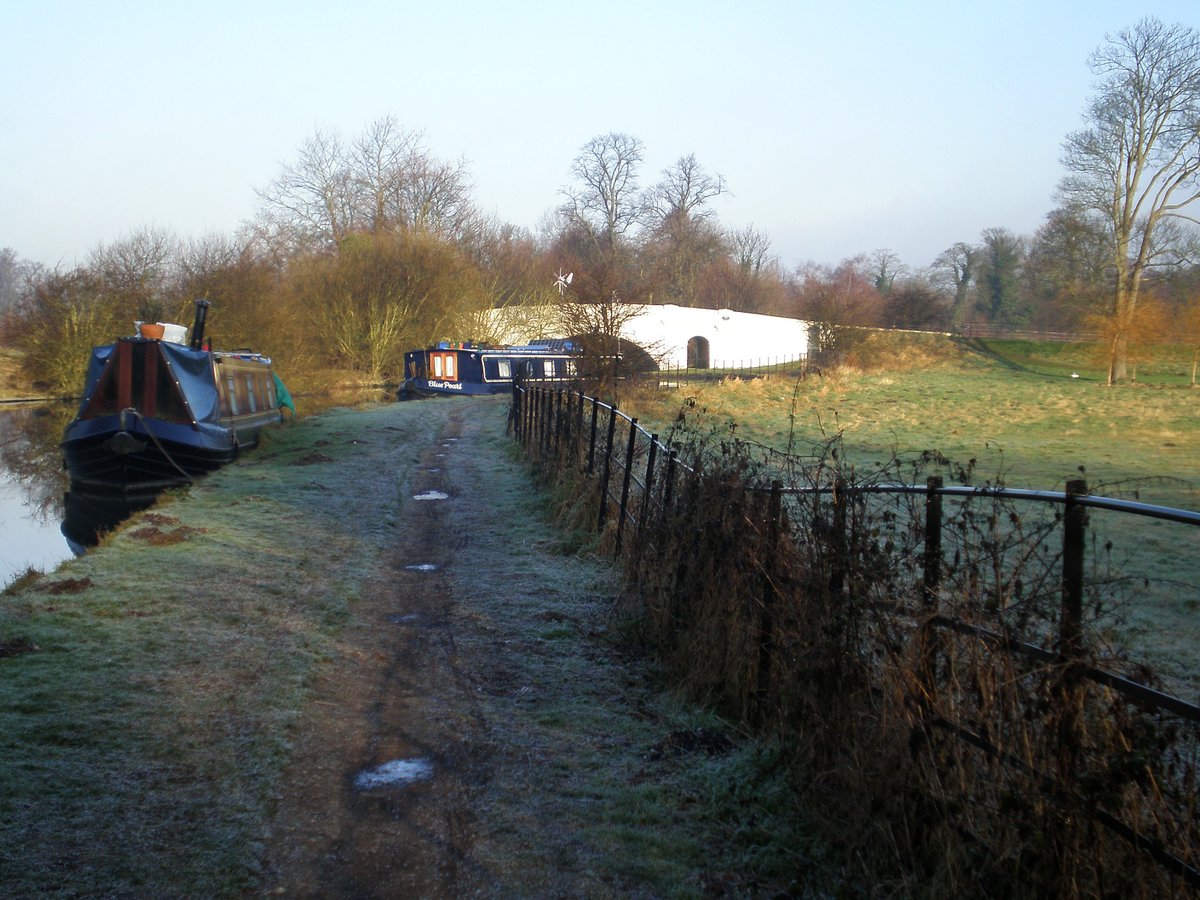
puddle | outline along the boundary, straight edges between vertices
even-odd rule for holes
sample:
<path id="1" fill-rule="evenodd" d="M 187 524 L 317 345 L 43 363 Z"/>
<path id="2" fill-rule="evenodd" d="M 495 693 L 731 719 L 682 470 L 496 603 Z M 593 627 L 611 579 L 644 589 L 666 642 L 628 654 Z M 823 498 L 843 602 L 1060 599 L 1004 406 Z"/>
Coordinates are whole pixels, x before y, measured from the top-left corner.
<path id="1" fill-rule="evenodd" d="M 371 769 L 366 769 L 355 776 L 354 785 L 357 790 L 369 790 L 390 787 L 398 787 L 429 779 L 433 776 L 434 766 L 430 760 L 418 757 L 413 759 L 389 761 Z"/>
<path id="2" fill-rule="evenodd" d="M 428 490 L 420 494 L 414 495 L 412 499 L 419 501 L 426 501 L 445 500 L 449 498 L 449 495 L 443 492 L 434 490 Z"/>
<path id="3" fill-rule="evenodd" d="M 420 617 L 416 614 L 393 614 L 388 617 L 389 621 L 394 624 L 409 624 L 418 621 Z"/>
<path id="4" fill-rule="evenodd" d="M 432 572 L 437 571 L 440 567 L 440 565 L 431 563 L 421 563 L 419 564 L 414 564 L 406 565 L 405 568 L 407 571 L 420 572 Z"/>

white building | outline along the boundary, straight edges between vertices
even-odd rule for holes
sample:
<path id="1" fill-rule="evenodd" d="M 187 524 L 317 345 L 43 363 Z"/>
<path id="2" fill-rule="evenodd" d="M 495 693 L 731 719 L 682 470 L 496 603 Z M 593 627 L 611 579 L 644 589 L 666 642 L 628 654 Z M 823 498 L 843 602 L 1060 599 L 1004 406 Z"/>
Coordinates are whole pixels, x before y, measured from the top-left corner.
<path id="1" fill-rule="evenodd" d="M 717 310 L 664 305 L 646 305 L 625 320 L 620 336 L 645 350 L 663 366 L 705 368 L 749 367 L 796 360 L 808 354 L 808 323 L 801 320 L 721 309 Z M 554 333 L 557 307 L 544 307 L 540 312 L 527 309 L 495 310 L 491 320 L 500 333 L 498 340 L 507 343 L 525 343 L 538 338 L 572 336 Z"/>

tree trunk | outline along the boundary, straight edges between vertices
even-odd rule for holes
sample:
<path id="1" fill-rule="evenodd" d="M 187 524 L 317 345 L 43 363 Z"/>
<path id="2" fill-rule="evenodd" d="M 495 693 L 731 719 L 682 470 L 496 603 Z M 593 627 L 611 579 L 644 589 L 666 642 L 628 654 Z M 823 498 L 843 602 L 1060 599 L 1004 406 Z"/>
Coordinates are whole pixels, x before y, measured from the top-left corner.
<path id="1" fill-rule="evenodd" d="M 1119 334 L 1113 338 L 1110 350 L 1110 359 L 1107 385 L 1112 386 L 1118 382 L 1126 380 L 1128 374 L 1127 353 L 1127 335 Z"/>

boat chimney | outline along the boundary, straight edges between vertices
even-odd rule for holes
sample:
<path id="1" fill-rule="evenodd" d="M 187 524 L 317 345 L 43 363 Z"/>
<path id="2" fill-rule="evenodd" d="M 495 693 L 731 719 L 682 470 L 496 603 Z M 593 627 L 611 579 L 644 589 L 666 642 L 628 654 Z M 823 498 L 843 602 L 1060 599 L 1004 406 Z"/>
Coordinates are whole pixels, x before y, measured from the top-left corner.
<path id="1" fill-rule="evenodd" d="M 202 347 L 207 312 L 211 305 L 211 301 L 204 299 L 197 299 L 195 302 L 195 316 L 190 343 L 190 348 L 194 350 L 200 350 Z"/>

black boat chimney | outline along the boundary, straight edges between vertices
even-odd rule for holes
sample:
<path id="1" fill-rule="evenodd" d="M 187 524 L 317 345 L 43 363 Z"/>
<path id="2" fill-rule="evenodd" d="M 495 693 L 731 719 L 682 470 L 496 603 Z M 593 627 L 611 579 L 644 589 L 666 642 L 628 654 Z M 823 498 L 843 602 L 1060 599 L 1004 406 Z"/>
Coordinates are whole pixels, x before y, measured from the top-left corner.
<path id="1" fill-rule="evenodd" d="M 211 305 L 211 301 L 204 299 L 197 299 L 195 302 L 195 316 L 190 343 L 190 348 L 194 350 L 200 350 L 202 347 L 207 312 Z"/>

